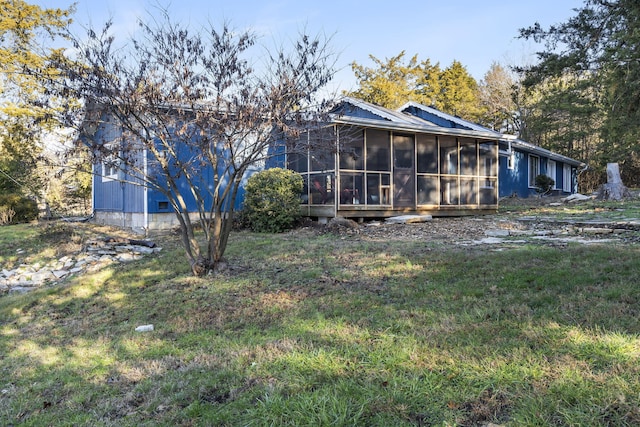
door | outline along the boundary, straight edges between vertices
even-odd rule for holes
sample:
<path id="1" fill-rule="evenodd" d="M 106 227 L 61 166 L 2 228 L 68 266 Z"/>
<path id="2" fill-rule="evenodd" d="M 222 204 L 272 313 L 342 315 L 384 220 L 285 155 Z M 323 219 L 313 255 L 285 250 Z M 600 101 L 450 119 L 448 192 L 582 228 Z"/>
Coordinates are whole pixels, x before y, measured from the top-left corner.
<path id="1" fill-rule="evenodd" d="M 415 208 L 415 141 L 413 136 L 407 135 L 397 135 L 393 134 L 393 157 L 394 161 L 393 168 L 393 206 L 401 208 Z"/>

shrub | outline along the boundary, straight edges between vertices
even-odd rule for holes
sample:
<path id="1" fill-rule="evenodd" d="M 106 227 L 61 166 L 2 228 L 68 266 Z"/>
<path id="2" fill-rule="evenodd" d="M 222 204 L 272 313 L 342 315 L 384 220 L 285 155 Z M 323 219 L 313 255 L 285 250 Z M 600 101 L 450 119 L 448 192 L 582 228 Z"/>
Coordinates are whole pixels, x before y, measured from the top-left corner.
<path id="1" fill-rule="evenodd" d="M 0 195 L 0 220 L 6 220 L 2 224 L 25 222 L 31 221 L 37 218 L 38 214 L 38 210 L 37 203 L 34 201 L 16 194 L 8 194 L 6 195 Z"/>
<path id="2" fill-rule="evenodd" d="M 262 171 L 250 177 L 245 188 L 244 215 L 251 229 L 260 232 L 281 232 L 293 227 L 300 216 L 300 194 L 303 188 L 303 181 L 301 176 L 295 172 L 279 168 L 275 168 Z"/>
<path id="3" fill-rule="evenodd" d="M 552 189 L 555 182 L 553 179 L 546 175 L 540 174 L 535 177 L 535 181 L 536 191 L 542 195 L 549 193 Z"/>

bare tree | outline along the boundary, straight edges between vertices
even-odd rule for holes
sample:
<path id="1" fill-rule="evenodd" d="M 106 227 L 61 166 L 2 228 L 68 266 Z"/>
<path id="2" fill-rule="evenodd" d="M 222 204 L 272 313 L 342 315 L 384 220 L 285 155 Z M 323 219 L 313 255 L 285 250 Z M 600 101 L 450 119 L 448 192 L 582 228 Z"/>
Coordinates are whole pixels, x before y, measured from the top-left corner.
<path id="1" fill-rule="evenodd" d="M 84 134 L 98 160 L 113 159 L 126 168 L 132 180 L 163 192 L 172 206 L 180 225 L 182 242 L 194 276 L 216 270 L 221 264 L 232 225 L 235 202 L 239 187 L 248 170 L 264 161 L 269 145 L 276 140 L 290 136 L 296 138 L 307 125 L 323 118 L 325 102 L 319 100 L 318 93 L 332 77 L 335 58 L 329 47 L 329 39 L 301 34 L 288 50 L 284 45 L 271 50 L 256 45 L 256 36 L 248 32 L 235 32 L 226 23 L 218 30 L 212 24 L 195 31 L 172 21 L 167 11 L 162 11 L 162 19 L 148 24 L 140 22 L 140 31 L 124 45 L 117 47 L 108 22 L 102 32 L 88 31 L 88 41 L 76 40 L 78 68 L 69 70 L 69 80 L 88 107 L 85 123 L 97 122 L 83 129 L 95 129 L 105 117 L 113 117 L 122 130 L 115 144 Z M 250 55 L 257 51 L 264 53 L 265 66 L 253 68 Z M 202 230 L 203 238 L 196 236 L 196 230 Z"/>
<path id="2" fill-rule="evenodd" d="M 482 123 L 494 130 L 509 133 L 515 133 L 516 127 L 513 123 L 516 107 L 513 99 L 514 85 L 516 84 L 506 68 L 493 61 L 490 68 L 484 76 L 479 85 L 479 92 L 480 102 L 483 107 Z"/>

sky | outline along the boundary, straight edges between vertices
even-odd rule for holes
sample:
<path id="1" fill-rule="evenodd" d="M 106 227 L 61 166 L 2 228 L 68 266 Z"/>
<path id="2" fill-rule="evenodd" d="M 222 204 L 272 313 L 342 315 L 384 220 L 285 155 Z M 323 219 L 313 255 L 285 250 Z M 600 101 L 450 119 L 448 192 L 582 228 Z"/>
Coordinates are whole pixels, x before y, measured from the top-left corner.
<path id="1" fill-rule="evenodd" d="M 73 17 L 80 35 L 83 27 L 91 26 L 100 28 L 107 19 L 112 18 L 116 36 L 126 36 L 135 31 L 137 18 L 148 19 L 150 13 L 159 7 L 170 11 L 170 16 L 195 27 L 212 23 L 217 26 L 228 21 L 234 29 L 251 29 L 265 45 L 271 46 L 293 40 L 303 30 L 311 34 L 321 34 L 331 37 L 331 49 L 337 53 L 337 72 L 331 87 L 337 91 L 356 89 L 356 81 L 350 65 L 354 61 L 363 66 L 374 66 L 368 55 L 384 60 L 405 51 L 407 60 L 417 54 L 419 61 L 428 59 L 444 68 L 457 59 L 477 81 L 481 80 L 494 61 L 504 66 L 529 65 L 535 62 L 534 53 L 541 48 L 532 42 L 517 39 L 519 29 L 538 22 L 544 27 L 563 22 L 575 14 L 574 9 L 583 5 L 583 0 L 386 0 L 322 0 L 186 0 L 170 2 L 166 0 L 76 0 L 76 12 Z M 37 0 L 33 3 L 43 7 L 68 8 L 74 1 L 56 0 Z"/>

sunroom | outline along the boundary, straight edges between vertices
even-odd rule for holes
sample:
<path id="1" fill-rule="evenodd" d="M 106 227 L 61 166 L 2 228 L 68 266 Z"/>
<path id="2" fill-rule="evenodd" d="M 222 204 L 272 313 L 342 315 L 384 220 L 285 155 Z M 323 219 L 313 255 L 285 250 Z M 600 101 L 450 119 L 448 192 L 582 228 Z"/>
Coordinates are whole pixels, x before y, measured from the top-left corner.
<path id="1" fill-rule="evenodd" d="M 439 128 L 430 124 L 403 123 L 365 118 L 336 118 L 333 124 L 319 133 L 306 133 L 288 147 L 286 166 L 302 175 L 305 185 L 300 199 L 303 215 L 320 218 L 342 217 L 359 218 L 386 217 L 403 214 L 429 214 L 441 216 L 495 212 L 498 204 L 498 141 L 479 132 Z"/>

